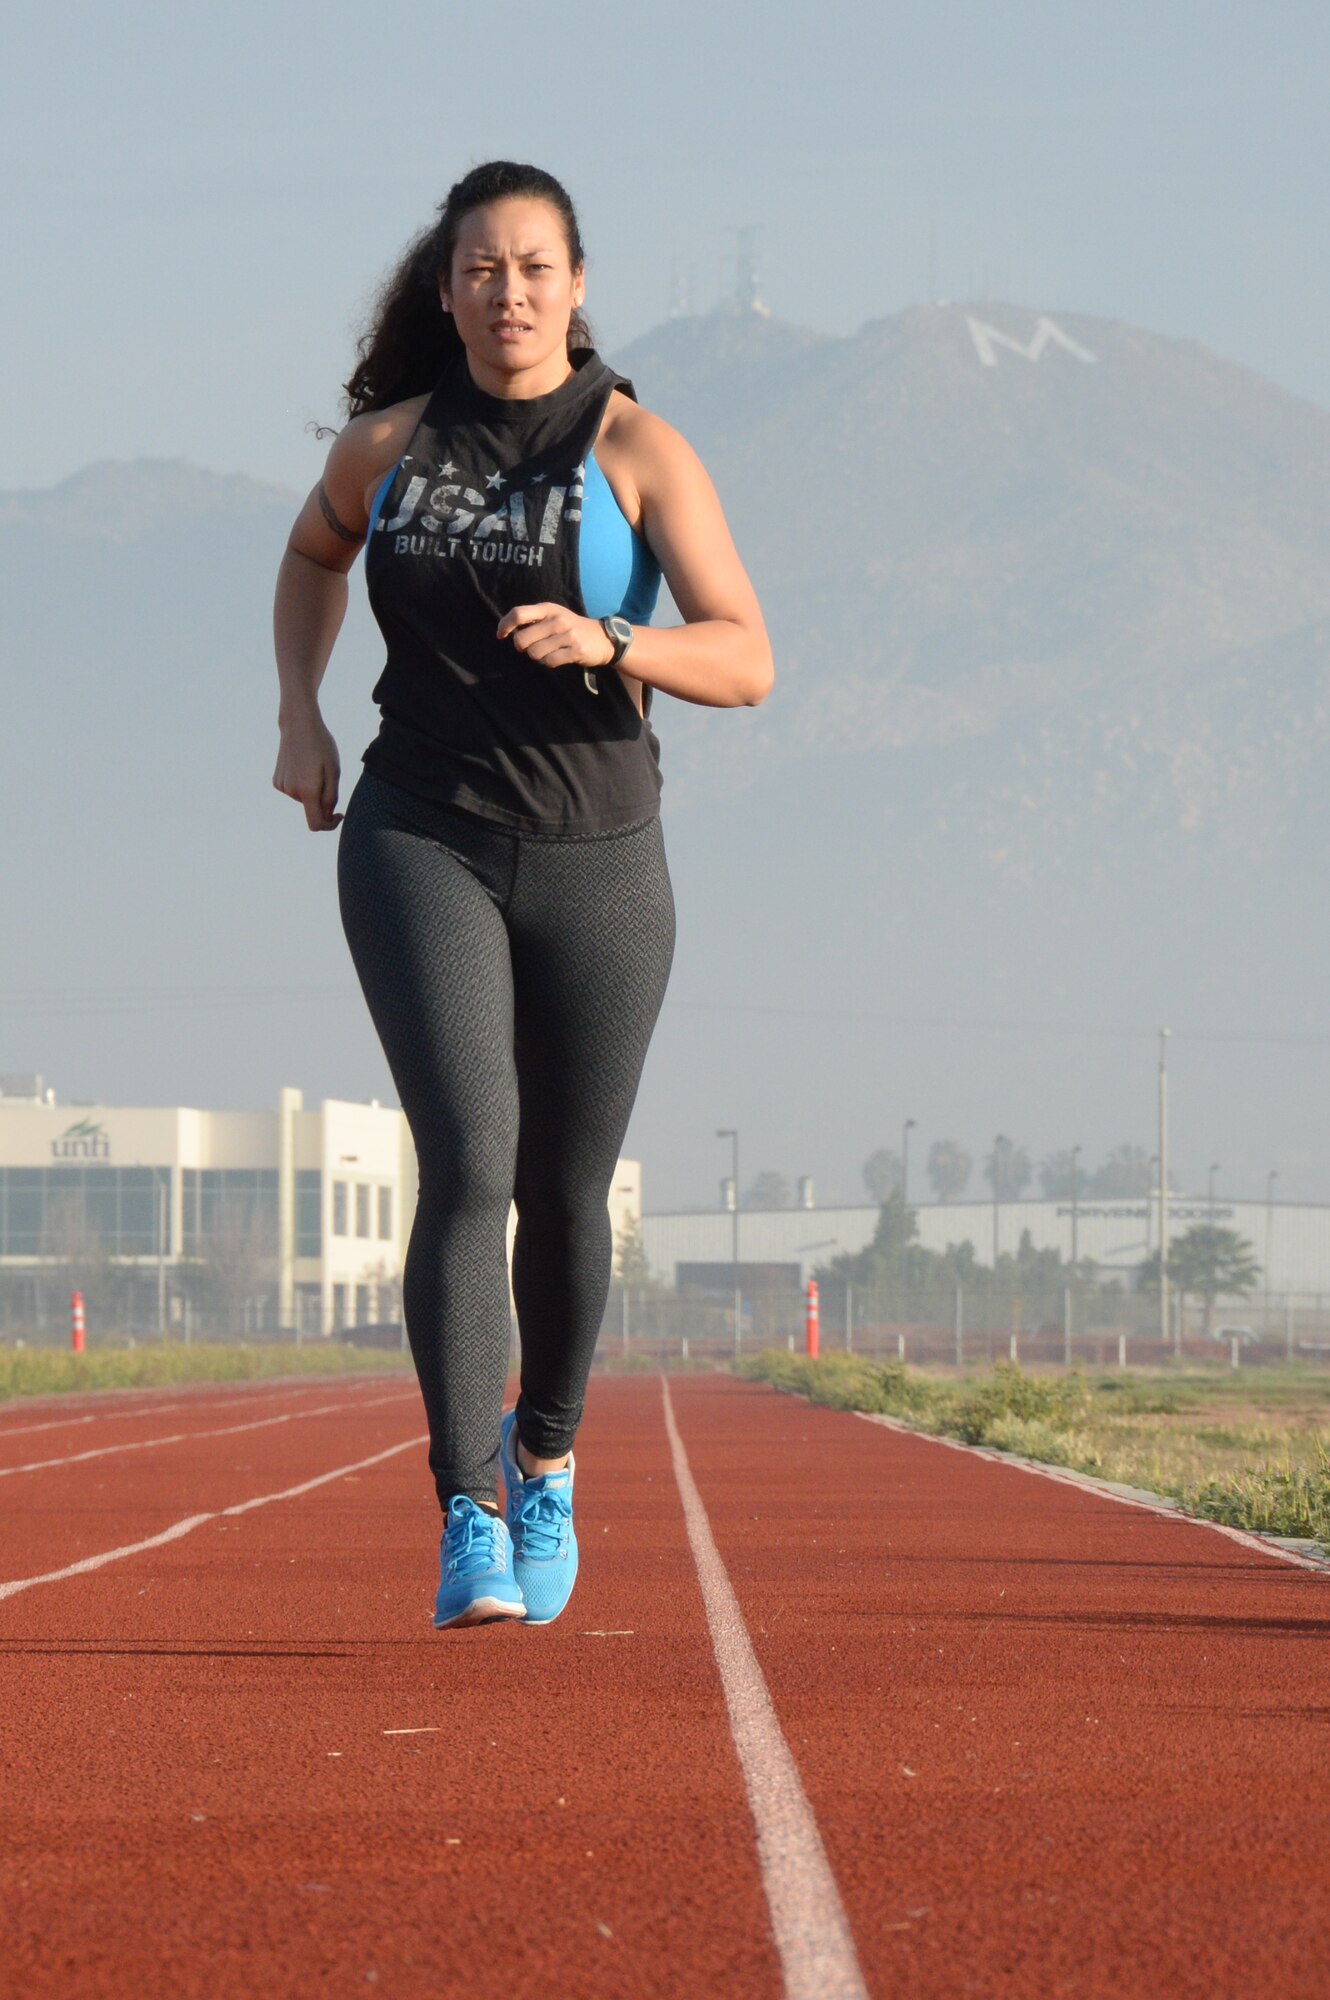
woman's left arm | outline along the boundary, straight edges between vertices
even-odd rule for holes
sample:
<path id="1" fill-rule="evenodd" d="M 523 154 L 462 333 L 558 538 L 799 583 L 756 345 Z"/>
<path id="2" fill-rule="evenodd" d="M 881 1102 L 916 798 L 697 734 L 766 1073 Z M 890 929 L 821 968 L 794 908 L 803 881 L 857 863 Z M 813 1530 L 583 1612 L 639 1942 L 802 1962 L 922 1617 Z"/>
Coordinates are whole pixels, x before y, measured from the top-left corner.
<path id="1" fill-rule="evenodd" d="M 736 549 L 715 487 L 694 450 L 677 431 L 649 411 L 633 411 L 631 466 L 641 503 L 641 531 L 655 555 L 674 600 L 686 623 L 680 627 L 638 627 L 624 669 L 665 693 L 696 703 L 717 706 L 757 705 L 766 697 L 775 679 L 771 647 L 756 595 Z"/>
<path id="2" fill-rule="evenodd" d="M 679 433 L 654 414 L 635 408 L 614 442 L 615 465 L 605 467 L 619 493 L 630 479 L 640 500 L 640 530 L 655 555 L 685 625 L 673 627 L 634 626 L 634 641 L 620 671 L 681 700 L 717 707 L 759 705 L 773 686 L 774 668 L 770 644 L 756 595 L 737 553 L 716 490 L 696 454 Z M 497 632 L 539 665 L 606 666 L 613 650 L 599 623 L 551 604 L 518 606 L 502 619 Z M 611 453 L 597 446 L 603 464 Z"/>

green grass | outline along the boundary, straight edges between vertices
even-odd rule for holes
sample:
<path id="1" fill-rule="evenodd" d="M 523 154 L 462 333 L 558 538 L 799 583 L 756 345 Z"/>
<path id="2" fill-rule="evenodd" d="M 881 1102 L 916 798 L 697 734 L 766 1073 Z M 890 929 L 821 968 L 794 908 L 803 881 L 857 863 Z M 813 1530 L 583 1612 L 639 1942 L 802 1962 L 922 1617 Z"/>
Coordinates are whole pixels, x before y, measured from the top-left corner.
<path id="1" fill-rule="evenodd" d="M 1007 1364 L 979 1377 L 933 1377 L 894 1362 L 878 1364 L 858 1356 L 833 1354 L 815 1361 L 776 1351 L 739 1364 L 739 1373 L 835 1408 L 887 1414 L 930 1434 L 948 1436 L 1158 1492 L 1198 1516 L 1253 1530 L 1330 1542 L 1330 1382 L 1301 1370 L 1235 1383 L 1229 1375 L 1187 1374 L 1162 1385 L 1148 1376 L 1032 1375 Z"/>
<path id="2" fill-rule="evenodd" d="M 251 1345 L 194 1343 L 126 1348 L 96 1347 L 79 1354 L 51 1349 L 0 1347 L 0 1400 L 26 1396 L 202 1382 L 218 1382 L 298 1375 L 340 1375 L 407 1367 L 410 1359 L 388 1350 L 360 1349 L 338 1342 Z"/>
<path id="3" fill-rule="evenodd" d="M 1330 1451 L 1320 1442 L 1312 1464 L 1286 1462 L 1224 1479 L 1205 1482 L 1191 1496 L 1193 1511 L 1209 1519 L 1240 1527 L 1259 1525 L 1274 1533 L 1323 1541 L 1330 1536 Z"/>

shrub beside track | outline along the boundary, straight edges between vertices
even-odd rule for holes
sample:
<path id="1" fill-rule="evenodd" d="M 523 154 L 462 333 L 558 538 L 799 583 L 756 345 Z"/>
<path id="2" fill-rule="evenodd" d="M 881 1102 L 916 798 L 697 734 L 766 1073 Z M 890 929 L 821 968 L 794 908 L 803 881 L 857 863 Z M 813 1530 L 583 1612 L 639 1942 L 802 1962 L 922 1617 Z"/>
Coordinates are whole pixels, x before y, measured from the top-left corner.
<path id="1" fill-rule="evenodd" d="M 92 1349 L 81 1354 L 43 1349 L 0 1348 L 0 1400 L 26 1396 L 309 1375 L 338 1375 L 410 1368 L 409 1358 L 390 1351 L 358 1348 L 342 1343 L 248 1345 L 195 1343 L 172 1345 Z"/>
<path id="2" fill-rule="evenodd" d="M 932 1378 L 898 1363 L 878 1363 L 853 1355 L 830 1355 L 817 1360 L 772 1351 L 740 1364 L 738 1373 L 835 1408 L 885 1414 L 922 1431 L 985 1446 L 1159 1493 L 1195 1515 L 1245 1529 L 1330 1544 L 1330 1410 L 1324 1378 L 1305 1383 L 1300 1377 L 1239 1391 L 1226 1379 L 1188 1376 L 1170 1380 L 1136 1375 L 1035 1377 L 1006 1364 L 978 1378 Z"/>

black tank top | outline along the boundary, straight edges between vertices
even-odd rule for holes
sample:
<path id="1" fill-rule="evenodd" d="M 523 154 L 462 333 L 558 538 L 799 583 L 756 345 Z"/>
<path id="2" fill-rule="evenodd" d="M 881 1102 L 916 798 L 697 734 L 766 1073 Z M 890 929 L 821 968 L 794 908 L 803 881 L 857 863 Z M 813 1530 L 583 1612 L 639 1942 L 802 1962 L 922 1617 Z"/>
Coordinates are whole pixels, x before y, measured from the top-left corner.
<path id="1" fill-rule="evenodd" d="M 661 787 L 658 740 L 614 669 L 538 666 L 494 634 L 501 615 L 517 604 L 556 601 L 586 616 L 577 562 L 585 470 L 612 389 L 635 394 L 591 349 L 572 353 L 573 372 L 554 392 L 522 402 L 495 398 L 477 386 L 460 352 L 433 391 L 405 456 L 378 497 L 367 538 L 365 564 L 370 603 L 386 642 L 387 660 L 372 693 L 383 720 L 362 761 L 377 775 L 416 794 L 527 831 L 549 834 L 595 832 L 643 820 L 657 810 Z"/>

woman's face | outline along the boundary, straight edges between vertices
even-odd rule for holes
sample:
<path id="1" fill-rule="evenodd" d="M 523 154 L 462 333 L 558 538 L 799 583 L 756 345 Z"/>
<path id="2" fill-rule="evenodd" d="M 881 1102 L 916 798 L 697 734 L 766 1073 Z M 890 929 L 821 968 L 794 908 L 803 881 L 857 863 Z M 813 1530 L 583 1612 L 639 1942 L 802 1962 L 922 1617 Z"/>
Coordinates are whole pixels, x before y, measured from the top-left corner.
<path id="1" fill-rule="evenodd" d="M 449 281 L 440 280 L 440 301 L 453 314 L 462 342 L 475 359 L 504 374 L 514 374 L 565 355 L 570 313 L 584 301 L 583 270 L 572 268 L 563 220 L 550 202 L 539 198 L 511 197 L 468 212 L 460 224 Z"/>

